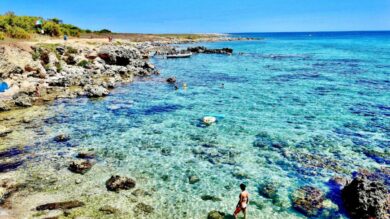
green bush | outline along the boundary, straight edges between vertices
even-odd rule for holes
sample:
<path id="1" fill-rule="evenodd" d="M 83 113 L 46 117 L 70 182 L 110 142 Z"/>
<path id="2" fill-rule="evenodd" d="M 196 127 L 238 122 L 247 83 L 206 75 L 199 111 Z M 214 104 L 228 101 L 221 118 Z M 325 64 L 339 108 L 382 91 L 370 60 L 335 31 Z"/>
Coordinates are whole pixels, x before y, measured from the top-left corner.
<path id="1" fill-rule="evenodd" d="M 31 37 L 31 36 L 28 32 L 21 28 L 16 26 L 16 27 L 7 26 L 6 29 L 7 35 L 12 38 L 21 39 L 30 39 Z"/>
<path id="2" fill-rule="evenodd" d="M 83 61 L 80 61 L 77 65 L 84 68 L 89 67 L 87 66 L 91 63 L 90 62 L 86 60 L 81 60 Z"/>
<path id="3" fill-rule="evenodd" d="M 43 26 L 43 31 L 44 29 L 45 34 L 49 35 L 53 37 L 55 36 L 57 37 L 61 35 L 62 34 L 61 32 L 61 28 L 59 24 L 58 24 L 50 21 L 46 21 L 48 22 L 45 22 Z"/>
<path id="4" fill-rule="evenodd" d="M 4 40 L 6 36 L 4 32 L 0 32 L 0 40 Z"/>

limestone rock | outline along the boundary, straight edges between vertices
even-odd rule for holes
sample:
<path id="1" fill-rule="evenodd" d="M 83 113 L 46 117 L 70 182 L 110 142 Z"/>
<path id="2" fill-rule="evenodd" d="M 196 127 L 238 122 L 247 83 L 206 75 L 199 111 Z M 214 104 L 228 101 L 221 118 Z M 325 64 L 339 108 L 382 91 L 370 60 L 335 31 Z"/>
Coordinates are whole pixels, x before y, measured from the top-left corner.
<path id="1" fill-rule="evenodd" d="M 214 211 L 209 212 L 207 218 L 208 219 L 224 219 L 225 215 L 225 213 L 213 210 Z"/>
<path id="2" fill-rule="evenodd" d="M 134 209 L 134 213 L 137 215 L 147 215 L 153 213 L 154 209 L 152 206 L 142 203 L 138 203 L 135 207 Z"/>
<path id="3" fill-rule="evenodd" d="M 109 93 L 109 91 L 105 88 L 103 86 L 93 85 L 86 85 L 84 88 L 84 90 L 87 96 L 90 97 L 100 97 L 107 96 Z"/>
<path id="4" fill-rule="evenodd" d="M 82 174 L 84 174 L 89 171 L 92 167 L 92 163 L 90 161 L 84 160 L 81 161 L 77 160 L 79 161 L 74 161 L 69 165 L 68 169 L 72 172 Z"/>
<path id="5" fill-rule="evenodd" d="M 22 107 L 28 107 L 32 106 L 32 102 L 31 97 L 30 98 L 27 94 L 23 93 L 19 93 L 21 94 L 14 95 L 13 100 L 14 98 L 15 105 Z"/>
<path id="6" fill-rule="evenodd" d="M 320 190 L 314 187 L 310 186 L 305 186 L 300 188 L 293 193 L 293 204 L 294 208 L 308 216 L 316 216 L 323 207 L 324 195 L 324 193 Z"/>
<path id="7" fill-rule="evenodd" d="M 390 205 L 390 195 L 388 192 L 388 188 L 382 183 L 378 181 L 371 181 L 364 177 L 357 177 L 349 184 L 344 187 L 342 191 L 342 198 L 346 209 L 352 218 L 356 219 L 361 218 L 368 218 L 387 219 L 390 217 L 389 213 Z"/>
<path id="8" fill-rule="evenodd" d="M 38 206 L 36 208 L 37 211 L 52 210 L 59 209 L 64 210 L 81 207 L 85 205 L 83 202 L 75 200 L 72 201 L 60 202 L 58 202 L 50 203 Z"/>
<path id="9" fill-rule="evenodd" d="M 133 188 L 137 185 L 136 184 L 135 180 L 132 179 L 127 177 L 124 177 L 116 175 L 117 176 L 111 176 L 111 178 L 106 181 L 106 187 L 109 191 L 113 191 L 118 192 L 121 190 L 128 190 Z"/>

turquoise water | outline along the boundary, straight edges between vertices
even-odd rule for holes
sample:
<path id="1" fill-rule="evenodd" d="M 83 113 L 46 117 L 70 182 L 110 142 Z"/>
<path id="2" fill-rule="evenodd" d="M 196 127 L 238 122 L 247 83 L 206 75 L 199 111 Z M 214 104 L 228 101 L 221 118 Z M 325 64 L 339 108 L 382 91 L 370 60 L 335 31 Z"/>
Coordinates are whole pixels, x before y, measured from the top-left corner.
<path id="1" fill-rule="evenodd" d="M 46 152 L 40 153 L 69 157 L 74 156 L 74 151 L 90 149 L 98 152 L 99 160 L 96 166 L 110 166 L 110 172 L 98 173 L 101 168 L 93 168 L 88 174 L 104 177 L 99 182 L 115 173 L 132 177 L 139 182 L 138 186 L 154 193 L 143 200 L 155 208 L 155 213 L 147 218 L 205 218 L 208 212 L 215 209 L 229 213 L 234 211 L 241 182 L 247 183 L 253 202 L 250 206 L 250 218 L 305 218 L 291 207 L 290 196 L 293 191 L 302 185 L 313 185 L 328 193 L 329 198 L 337 202 L 327 181 L 334 176 L 349 176 L 360 168 L 372 169 L 390 166 L 390 157 L 369 156 L 363 151 L 372 150 L 384 154 L 389 153 L 390 137 L 390 33 L 366 34 L 288 34 L 248 35 L 265 37 L 265 40 L 254 41 L 207 43 L 202 45 L 213 48 L 230 47 L 234 49 L 234 55 L 195 55 L 191 58 L 174 60 L 154 59 L 154 63 L 161 71 L 161 75 L 121 86 L 113 91 L 107 98 L 96 100 L 82 99 L 60 100 L 49 108 L 58 115 L 47 120 L 45 129 L 48 135 L 36 144 L 39 149 L 46 148 Z M 278 186 L 278 200 L 267 199 L 258 193 L 258 188 L 265 183 L 270 183 Z M 50 139 L 60 133 L 68 133 L 72 139 L 66 144 L 53 143 Z M 207 127 L 200 122 L 201 117 L 208 115 L 218 115 L 217 123 Z M 180 88 L 176 90 L 164 80 L 170 76 L 176 76 Z M 214 202 L 201 200 L 201 195 L 211 195 L 219 197 L 221 201 Z M 347 217 L 341 212 L 336 211 L 318 217 Z M 197 175 L 201 180 L 194 184 L 188 184 L 189 175 Z M 36 159 L 34 165 L 48 165 L 46 160 Z M 182 89 L 181 83 L 187 83 L 188 89 Z"/>

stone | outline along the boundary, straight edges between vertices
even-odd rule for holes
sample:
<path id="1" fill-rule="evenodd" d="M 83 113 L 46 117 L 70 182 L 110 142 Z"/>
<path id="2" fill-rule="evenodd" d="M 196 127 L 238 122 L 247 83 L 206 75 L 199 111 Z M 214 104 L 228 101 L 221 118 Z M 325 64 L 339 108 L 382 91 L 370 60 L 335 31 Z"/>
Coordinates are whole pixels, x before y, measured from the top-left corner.
<path id="1" fill-rule="evenodd" d="M 98 53 L 98 56 L 102 59 L 108 64 L 113 65 L 126 66 L 130 64 L 131 60 L 136 59 L 142 59 L 142 57 L 138 49 L 132 47 L 124 46 L 105 46 L 101 47 Z"/>
<path id="2" fill-rule="evenodd" d="M 140 197 L 151 196 L 151 193 L 142 189 L 138 189 L 134 190 L 131 194 L 137 197 Z"/>
<path id="3" fill-rule="evenodd" d="M 109 91 L 105 88 L 103 86 L 95 85 L 87 85 L 84 87 L 84 91 L 88 97 L 100 97 L 107 96 L 109 93 Z"/>
<path id="4" fill-rule="evenodd" d="M 106 181 L 106 188 L 110 191 L 118 192 L 121 190 L 128 190 L 133 188 L 137 185 L 136 184 L 135 180 L 132 179 L 127 177 L 124 177 L 116 175 L 117 176 L 111 176 L 111 178 Z"/>
<path id="5" fill-rule="evenodd" d="M 227 54 L 229 55 L 233 53 L 233 49 L 229 48 L 215 49 L 209 49 L 205 47 L 201 46 L 197 46 L 199 47 L 191 47 L 187 48 L 187 51 L 194 53 L 198 53 L 213 54 Z"/>
<path id="6" fill-rule="evenodd" d="M 271 199 L 275 198 L 277 195 L 278 190 L 277 185 L 276 185 L 272 183 L 267 183 L 259 187 L 259 193 L 260 195 L 265 197 Z"/>
<path id="7" fill-rule="evenodd" d="M 108 205 L 104 205 L 106 206 L 103 206 L 98 210 L 106 214 L 115 214 L 119 211 L 118 209 Z"/>
<path id="8" fill-rule="evenodd" d="M 76 157 L 82 159 L 94 159 L 96 156 L 97 155 L 93 152 L 85 151 L 87 152 L 79 152 Z"/>
<path id="9" fill-rule="evenodd" d="M 211 210 L 208 214 L 207 219 L 224 219 L 225 215 L 225 213 L 214 210 L 212 212 Z"/>
<path id="10" fill-rule="evenodd" d="M 334 176 L 336 177 L 332 177 L 329 181 L 329 183 L 336 185 L 339 187 L 343 187 L 348 184 L 348 179 L 344 177 L 338 176 Z"/>
<path id="11" fill-rule="evenodd" d="M 66 142 L 70 140 L 70 139 L 69 135 L 63 134 L 59 134 L 61 135 L 56 135 L 58 136 L 54 137 L 54 141 L 59 142 Z"/>
<path id="12" fill-rule="evenodd" d="M 212 202 L 222 201 L 222 199 L 218 197 L 210 195 L 202 195 L 201 198 L 202 200 L 207 201 L 214 201 Z"/>
<path id="13" fill-rule="evenodd" d="M 136 215 L 140 215 L 145 214 L 143 215 L 148 215 L 154 212 L 154 208 L 152 206 L 142 203 L 138 203 L 134 208 L 134 212 Z"/>
<path id="14" fill-rule="evenodd" d="M 292 196 L 293 202 L 293 206 L 294 208 L 308 216 L 316 216 L 323 207 L 324 195 L 322 191 L 317 188 L 310 186 L 304 186 L 295 191 Z"/>
<path id="15" fill-rule="evenodd" d="M 59 202 L 50 203 L 38 206 L 36 208 L 37 211 L 52 210 L 60 209 L 63 210 L 71 209 L 81 207 L 85 205 L 83 202 L 75 200 L 71 200 L 73 201 Z"/>
<path id="16" fill-rule="evenodd" d="M 9 101 L 4 101 L 0 100 L 0 112 L 7 111 L 9 111 L 11 108 Z"/>
<path id="17" fill-rule="evenodd" d="M 382 182 L 378 181 L 372 181 L 364 177 L 357 177 L 349 184 L 344 187 L 342 191 L 342 198 L 345 208 L 349 214 L 353 219 L 364 218 L 389 219 L 389 215 L 390 203 L 390 196 L 387 188 Z"/>
<path id="18" fill-rule="evenodd" d="M 32 106 L 32 102 L 31 97 L 30 97 L 26 94 L 25 93 L 21 93 L 21 94 L 14 95 L 13 100 L 14 98 L 15 105 L 22 107 L 30 107 Z"/>
<path id="19" fill-rule="evenodd" d="M 192 184 L 194 184 L 200 181 L 200 178 L 194 175 L 193 175 L 189 176 L 188 180 L 189 178 L 189 183 Z"/>
<path id="20" fill-rule="evenodd" d="M 13 130 L 5 128 L 6 127 L 0 127 L 0 137 L 5 137 L 9 134 L 13 132 Z"/>
<path id="21" fill-rule="evenodd" d="M 80 174 L 84 174 L 89 171 L 92 167 L 93 166 L 92 163 L 86 160 L 76 160 L 78 161 L 74 161 L 69 165 L 68 169 L 72 172 Z"/>
<path id="22" fill-rule="evenodd" d="M 174 77 L 171 77 L 167 78 L 166 82 L 167 80 L 167 83 L 173 84 L 176 83 L 176 78 Z"/>

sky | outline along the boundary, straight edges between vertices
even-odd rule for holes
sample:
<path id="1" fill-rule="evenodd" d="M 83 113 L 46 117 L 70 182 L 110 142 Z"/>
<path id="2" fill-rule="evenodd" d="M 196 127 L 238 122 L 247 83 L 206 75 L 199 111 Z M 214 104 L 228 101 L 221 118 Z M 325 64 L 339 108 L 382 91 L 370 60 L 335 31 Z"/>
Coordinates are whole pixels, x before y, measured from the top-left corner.
<path id="1" fill-rule="evenodd" d="M 390 0 L 0 0 L 0 13 L 12 11 L 19 15 L 28 15 L 41 16 L 45 18 L 51 18 L 56 17 L 61 19 L 66 23 L 70 23 L 85 29 L 97 30 L 106 28 L 116 32 L 139 33 L 222 33 L 245 32 L 289 32 L 312 31 L 343 31 L 366 30 L 390 30 Z"/>

